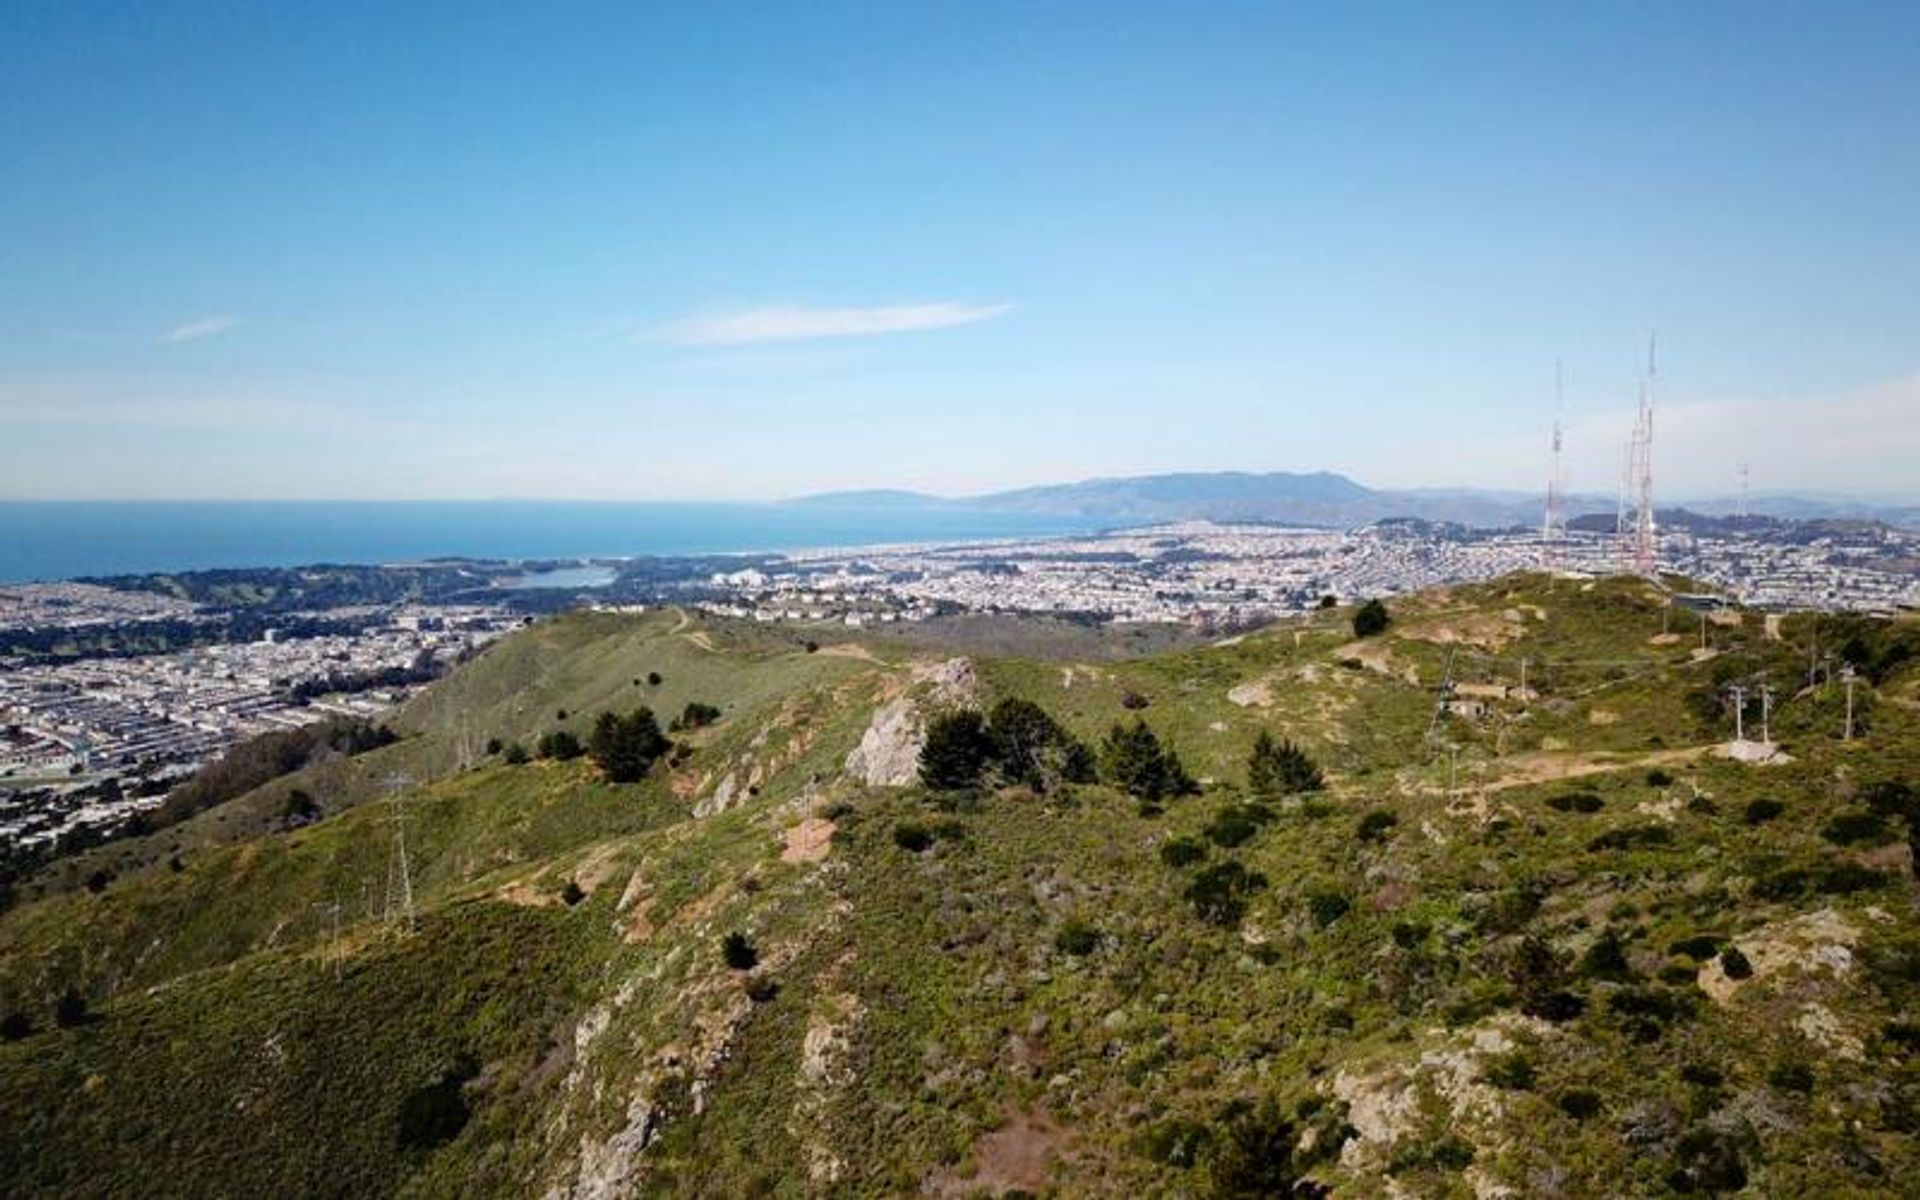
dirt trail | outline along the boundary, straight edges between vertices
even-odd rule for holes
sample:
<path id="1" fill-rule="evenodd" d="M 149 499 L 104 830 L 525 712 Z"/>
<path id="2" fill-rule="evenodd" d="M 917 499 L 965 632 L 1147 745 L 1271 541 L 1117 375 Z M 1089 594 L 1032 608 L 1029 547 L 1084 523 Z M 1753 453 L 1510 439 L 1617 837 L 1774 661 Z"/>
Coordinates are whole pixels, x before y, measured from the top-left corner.
<path id="1" fill-rule="evenodd" d="M 1517 755 L 1497 761 L 1502 777 L 1485 785 L 1479 790 L 1492 792 L 1541 783 L 1657 766 L 1685 765 L 1708 755 L 1716 749 L 1714 745 L 1699 746 L 1664 750 L 1629 756 L 1618 756 L 1601 752 L 1587 753 L 1540 751 Z"/>

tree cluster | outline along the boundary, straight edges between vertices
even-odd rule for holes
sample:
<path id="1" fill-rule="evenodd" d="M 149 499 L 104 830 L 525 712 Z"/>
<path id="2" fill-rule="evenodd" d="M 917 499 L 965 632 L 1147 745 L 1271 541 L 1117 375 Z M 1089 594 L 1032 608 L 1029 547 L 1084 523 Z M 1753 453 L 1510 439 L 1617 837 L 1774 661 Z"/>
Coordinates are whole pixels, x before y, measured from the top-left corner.
<path id="1" fill-rule="evenodd" d="M 671 722 L 669 728 L 673 732 L 690 731 L 710 725 L 719 719 L 722 714 L 718 707 L 697 701 L 689 701 L 680 715 Z"/>
<path id="2" fill-rule="evenodd" d="M 1101 775 L 1109 783 L 1146 804 L 1156 803 L 1164 799 L 1198 792 L 1198 785 L 1187 772 L 1175 751 L 1162 745 L 1158 737 L 1143 720 L 1137 719 L 1130 725 L 1114 724 L 1103 743 L 1100 756 Z"/>
<path id="3" fill-rule="evenodd" d="M 987 716 L 973 708 L 962 708 L 940 713 L 930 721 L 918 768 L 923 785 L 934 790 L 960 790 L 989 784 L 1022 786 L 1044 793 L 1067 783 L 1091 783 L 1096 775 L 1092 751 L 1032 701 L 1011 698 L 998 702 Z"/>
<path id="4" fill-rule="evenodd" d="M 1318 767 L 1306 753 L 1289 740 L 1277 740 L 1263 729 L 1257 736 L 1248 759 L 1248 786 L 1253 795 L 1268 798 L 1321 790 L 1324 786 L 1324 779 Z"/>
<path id="5" fill-rule="evenodd" d="M 636 783 L 646 776 L 655 762 L 672 748 L 672 743 L 661 731 L 651 709 L 644 706 L 624 715 L 604 711 L 598 718 L 588 741 L 587 752 L 613 783 Z"/>

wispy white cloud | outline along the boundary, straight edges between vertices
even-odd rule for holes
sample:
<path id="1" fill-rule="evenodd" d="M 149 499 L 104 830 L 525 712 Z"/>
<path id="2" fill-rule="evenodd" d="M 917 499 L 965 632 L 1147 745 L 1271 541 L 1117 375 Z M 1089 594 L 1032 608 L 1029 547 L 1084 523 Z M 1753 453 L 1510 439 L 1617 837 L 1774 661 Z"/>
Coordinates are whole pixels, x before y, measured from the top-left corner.
<path id="1" fill-rule="evenodd" d="M 200 318 L 182 323 L 169 330 L 157 339 L 158 345 L 174 345 L 197 341 L 221 335 L 231 330 L 239 323 L 238 318 L 216 315 Z"/>
<path id="2" fill-rule="evenodd" d="M 871 336 L 932 330 L 987 321 L 1001 316 L 1013 309 L 1010 303 L 975 304 L 950 302 L 858 308 L 813 308 L 794 306 L 769 306 L 728 313 L 693 316 L 663 324 L 646 332 L 649 339 L 677 345 L 716 346 Z"/>

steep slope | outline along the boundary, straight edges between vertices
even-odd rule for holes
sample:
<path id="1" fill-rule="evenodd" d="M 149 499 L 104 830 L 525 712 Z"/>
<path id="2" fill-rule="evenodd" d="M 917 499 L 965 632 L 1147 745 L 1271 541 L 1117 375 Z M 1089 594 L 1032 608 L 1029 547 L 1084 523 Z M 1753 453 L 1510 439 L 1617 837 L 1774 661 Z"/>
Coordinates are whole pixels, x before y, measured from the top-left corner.
<path id="1" fill-rule="evenodd" d="M 55 894 L 0 917 L 0 1011 L 31 1014 L 36 1032 L 0 1046 L 1 1186 L 10 1194 L 685 1195 L 1268 1194 L 1304 1175 L 1342 1195 L 1900 1195 L 1920 1125 L 1920 954 L 1904 783 L 1920 783 L 1920 691 L 1908 627 L 1672 612 L 1646 583 L 1523 578 L 1400 599 L 1387 634 L 1356 642 L 1343 611 L 1154 657 L 1044 661 L 842 640 L 676 616 L 575 615 L 536 625 L 435 687 L 405 714 L 413 784 L 302 829 L 207 841 L 178 870 L 135 867 L 102 894 Z M 1140 716 L 1178 751 L 1205 790 L 1151 806 L 1107 785 L 949 793 L 865 782 L 874 738 L 915 743 L 928 705 L 1033 699 L 1083 739 Z M 641 785 L 611 786 L 584 760 L 461 768 L 461 739 L 522 739 L 645 699 L 664 709 L 709 699 L 724 715 Z M 1325 788 L 1249 803 L 1247 749 L 1262 730 L 1297 742 L 1326 772 Z M 1777 754 L 1763 763 L 1728 757 L 1727 686 L 1775 686 Z M 1871 659 L 1877 682 L 1857 688 L 1858 737 L 1845 742 L 1839 683 L 1800 688 L 1813 639 Z M 404 820 L 418 924 L 383 919 L 397 816 Z M 91 1017 L 62 1027 L 49 1006 L 70 985 L 90 1001 Z"/>

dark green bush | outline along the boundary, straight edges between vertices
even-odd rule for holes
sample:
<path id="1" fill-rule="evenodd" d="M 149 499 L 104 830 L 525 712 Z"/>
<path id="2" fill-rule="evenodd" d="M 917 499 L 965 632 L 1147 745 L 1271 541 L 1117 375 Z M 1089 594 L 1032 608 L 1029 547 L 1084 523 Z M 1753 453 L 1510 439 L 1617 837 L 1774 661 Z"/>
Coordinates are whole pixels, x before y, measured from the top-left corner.
<path id="1" fill-rule="evenodd" d="M 1350 911 L 1352 906 L 1350 898 L 1339 890 L 1327 888 L 1311 890 L 1306 897 L 1308 911 L 1316 923 L 1323 928 L 1330 926 Z"/>
<path id="2" fill-rule="evenodd" d="M 1265 877 L 1256 872 L 1248 872 L 1239 862 L 1228 860 L 1203 869 L 1195 875 L 1184 892 L 1184 897 L 1200 917 L 1216 925 L 1227 928 L 1237 928 L 1244 915 L 1246 897 L 1267 885 Z"/>
<path id="3" fill-rule="evenodd" d="M 1376 809 L 1368 812 L 1361 817 L 1356 828 L 1356 835 L 1362 842 L 1375 842 L 1384 840 L 1389 832 L 1398 824 L 1398 815 L 1383 809 Z"/>
<path id="4" fill-rule="evenodd" d="M 1356 611 L 1352 620 L 1352 629 L 1356 638 L 1366 638 L 1375 636 L 1385 631 L 1391 621 L 1390 613 L 1384 603 L 1377 599 L 1371 599 L 1362 604 Z"/>
<path id="5" fill-rule="evenodd" d="M 723 960 L 728 968 L 738 971 L 747 971 L 756 966 L 759 960 L 757 948 L 745 934 L 739 931 L 731 931 L 721 939 L 721 949 Z"/>
<path id="6" fill-rule="evenodd" d="M 1835 815 L 1821 829 L 1822 837 L 1836 845 L 1849 846 L 1867 844 L 1879 844 L 1889 839 L 1889 832 L 1885 818 L 1871 810 L 1849 810 Z"/>
<path id="7" fill-rule="evenodd" d="M 1173 838 L 1161 846 L 1160 853 L 1161 860 L 1168 866 L 1178 868 L 1198 863 L 1206 858 L 1208 853 L 1205 845 L 1197 839 L 1189 837 Z"/>
<path id="8" fill-rule="evenodd" d="M 1603 1107 L 1601 1095 L 1591 1089 L 1571 1089 L 1560 1094 L 1557 1100 L 1558 1107 L 1569 1116 L 1577 1120 L 1586 1120 L 1600 1113 Z"/>
<path id="9" fill-rule="evenodd" d="M 1753 976 L 1753 969 L 1749 960 L 1737 946 L 1729 945 L 1719 955 L 1720 966 L 1727 977 L 1734 980 L 1744 980 Z"/>
<path id="10" fill-rule="evenodd" d="M 932 833 L 923 826 L 913 823 L 900 823 L 894 827 L 892 837 L 896 846 L 913 853 L 919 853 L 929 848 L 934 840 Z"/>
<path id="11" fill-rule="evenodd" d="M 1262 730 L 1257 735 L 1248 759 L 1248 788 L 1254 795 L 1267 798 L 1318 791 L 1324 787 L 1324 778 L 1319 768 L 1302 749 L 1289 740 L 1275 740 L 1269 732 Z"/>
<path id="12" fill-rule="evenodd" d="M 1784 805 L 1776 799 L 1763 797 L 1752 801 L 1745 806 L 1742 816 L 1743 821 L 1750 826 L 1756 826 L 1769 822 L 1784 813 Z"/>
<path id="13" fill-rule="evenodd" d="M 1504 1090 L 1531 1091 L 1537 1082 L 1537 1070 L 1531 1058 L 1524 1051 L 1516 1050 L 1508 1053 L 1489 1057 L 1483 1061 L 1481 1069 L 1482 1078 L 1490 1085 Z"/>
<path id="14" fill-rule="evenodd" d="M 1067 921 L 1056 934 L 1055 947 L 1064 953 L 1078 957 L 1089 955 L 1098 947 L 1101 936 L 1096 927 L 1076 918 Z"/>

